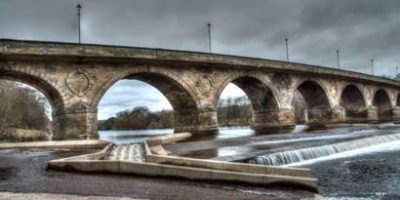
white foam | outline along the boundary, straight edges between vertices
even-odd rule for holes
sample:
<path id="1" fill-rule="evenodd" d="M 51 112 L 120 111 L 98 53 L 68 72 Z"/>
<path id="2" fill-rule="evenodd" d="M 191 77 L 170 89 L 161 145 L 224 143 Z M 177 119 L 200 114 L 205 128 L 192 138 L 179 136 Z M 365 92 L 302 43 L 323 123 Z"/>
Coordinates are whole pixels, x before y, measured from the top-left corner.
<path id="1" fill-rule="evenodd" d="M 324 161 L 338 159 L 342 158 L 351 157 L 368 154 L 387 152 L 394 151 L 399 151 L 400 149 L 400 140 L 390 142 L 381 144 L 374 145 L 367 147 L 362 148 L 343 152 L 331 155 L 318 158 L 289 164 L 283 166 L 291 167 L 292 166 L 299 166 L 311 164 Z"/>
<path id="2" fill-rule="evenodd" d="M 381 144 L 391 143 L 391 142 L 400 140 L 400 134 L 388 134 L 384 135 L 378 135 L 357 139 L 336 143 L 318 146 L 304 148 L 281 152 L 278 152 L 261 156 L 258 156 L 251 161 L 252 163 L 270 165 L 290 165 L 293 163 L 302 163 L 306 161 L 313 160 L 321 159 L 325 157 L 337 155 L 338 154 L 344 152 L 348 153 L 353 151 L 353 150 L 357 151 L 366 147 L 369 147 Z"/>

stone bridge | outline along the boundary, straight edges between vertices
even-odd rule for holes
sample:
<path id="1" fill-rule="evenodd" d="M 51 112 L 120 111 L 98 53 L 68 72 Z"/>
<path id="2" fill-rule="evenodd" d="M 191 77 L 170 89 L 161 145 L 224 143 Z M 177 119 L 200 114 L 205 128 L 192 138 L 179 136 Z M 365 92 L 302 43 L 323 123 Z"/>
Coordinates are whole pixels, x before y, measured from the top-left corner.
<path id="1" fill-rule="evenodd" d="M 192 52 L 112 46 L 10 40 L 0 39 L 0 78 L 21 82 L 35 87 L 46 95 L 53 107 L 53 130 L 55 139 L 74 138 L 81 136 L 97 137 L 97 106 L 105 92 L 116 82 L 123 79 L 135 79 L 146 82 L 161 91 L 171 103 L 175 116 L 175 132 L 189 131 L 196 133 L 214 132 L 218 130 L 218 119 L 216 109 L 220 94 L 229 83 L 234 83 L 244 91 L 251 101 L 253 112 L 253 128 L 257 131 L 292 127 L 297 123 L 319 124 L 353 122 L 387 121 L 396 120 L 400 115 L 400 86 L 398 82 L 383 78 L 364 74 L 303 64 L 253 58 Z M 301 107 L 299 102 L 305 102 L 305 106 Z"/>

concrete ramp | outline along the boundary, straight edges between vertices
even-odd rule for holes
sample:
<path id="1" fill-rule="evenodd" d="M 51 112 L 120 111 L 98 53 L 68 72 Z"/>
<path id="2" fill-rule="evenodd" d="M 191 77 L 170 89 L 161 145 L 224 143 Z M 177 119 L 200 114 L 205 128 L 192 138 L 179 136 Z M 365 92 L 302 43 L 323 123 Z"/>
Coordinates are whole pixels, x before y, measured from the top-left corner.
<path id="1" fill-rule="evenodd" d="M 295 168 L 287 168 L 238 163 L 216 161 L 201 159 L 196 159 L 171 156 L 162 148 L 162 144 L 176 141 L 188 138 L 188 133 L 178 134 L 174 137 L 169 136 L 164 138 L 160 137 L 152 138 L 142 144 L 136 144 L 135 148 L 139 145 L 143 148 L 144 155 L 143 159 L 109 159 L 110 157 L 115 158 L 115 150 L 120 148 L 114 144 L 111 144 L 99 152 L 80 156 L 49 161 L 48 166 L 50 169 L 63 170 L 70 170 L 84 172 L 102 172 L 126 174 L 134 174 L 150 176 L 159 176 L 185 178 L 195 180 L 221 181 L 245 183 L 257 185 L 288 185 L 302 188 L 316 192 L 318 189 L 318 180 L 312 177 L 309 169 Z M 123 147 L 129 149 L 129 147 Z M 124 158 L 124 156 L 119 157 Z"/>

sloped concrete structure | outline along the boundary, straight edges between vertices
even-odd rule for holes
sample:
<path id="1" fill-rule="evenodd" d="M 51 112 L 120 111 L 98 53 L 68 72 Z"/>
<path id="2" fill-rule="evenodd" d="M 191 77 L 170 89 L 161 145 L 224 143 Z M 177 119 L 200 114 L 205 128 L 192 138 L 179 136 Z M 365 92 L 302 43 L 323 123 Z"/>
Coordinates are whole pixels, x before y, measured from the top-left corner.
<path id="1" fill-rule="evenodd" d="M 306 103 L 306 109 L 299 111 L 308 124 L 322 124 L 358 121 L 363 122 L 383 120 L 387 121 L 396 120 L 400 114 L 399 101 L 400 87 L 397 81 L 369 75 L 296 63 L 225 55 L 167 50 L 98 45 L 40 42 L 8 40 L 0 39 L 0 78 L 22 82 L 37 88 L 45 94 L 53 105 L 53 130 L 55 139 L 76 138 L 80 137 L 97 138 L 97 105 L 104 94 L 117 80 L 128 79 L 136 79 L 151 84 L 163 93 L 175 110 L 175 132 L 209 133 L 217 131 L 218 123 L 216 108 L 219 97 L 225 87 L 232 82 L 242 89 L 250 99 L 254 113 L 254 130 L 261 131 L 276 128 L 285 128 L 294 126 L 296 122 L 294 97 L 296 93 Z"/>
<path id="2" fill-rule="evenodd" d="M 111 144 L 106 147 L 100 152 L 55 160 L 48 161 L 48 168 L 58 170 L 69 170 L 83 172 L 103 172 L 125 174 L 134 174 L 150 176 L 159 176 L 184 178 L 194 180 L 223 181 L 232 182 L 247 183 L 259 185 L 287 185 L 299 187 L 313 191 L 318 193 L 318 180 L 311 175 L 310 169 L 302 168 L 295 168 L 255 165 L 252 164 L 225 162 L 202 159 L 185 158 L 173 156 L 169 156 L 163 148 L 163 144 L 185 140 L 193 135 L 189 133 L 181 133 L 168 136 L 162 136 L 150 138 L 142 144 L 130 144 L 136 146 L 143 145 L 144 159 L 133 158 L 128 156 L 121 159 L 115 159 L 111 155 L 116 144 Z"/>

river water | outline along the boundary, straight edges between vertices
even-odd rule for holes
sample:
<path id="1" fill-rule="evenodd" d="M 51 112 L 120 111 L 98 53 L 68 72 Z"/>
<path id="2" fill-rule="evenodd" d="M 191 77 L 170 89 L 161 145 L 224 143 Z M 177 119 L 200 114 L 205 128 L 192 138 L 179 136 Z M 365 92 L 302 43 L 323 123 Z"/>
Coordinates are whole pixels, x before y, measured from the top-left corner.
<path id="1" fill-rule="evenodd" d="M 235 160 L 239 162 L 250 162 L 260 164 L 306 167 L 311 169 L 312 173 L 320 182 L 320 194 L 331 199 L 358 199 L 362 200 L 373 199 L 400 199 L 400 127 L 393 125 L 376 126 L 340 127 L 321 129 L 310 129 L 305 126 L 298 126 L 290 132 L 260 135 L 255 133 L 247 127 L 221 128 L 220 133 L 214 136 L 205 136 L 167 146 L 166 149 L 177 155 L 190 157 L 220 160 Z M 269 189 L 251 186 L 241 186 L 236 184 L 216 183 L 206 183 L 202 184 L 184 180 L 174 180 L 158 178 L 138 177 L 111 175 L 97 175 L 50 171 L 45 170 L 47 160 L 77 155 L 91 152 L 85 151 L 73 151 L 66 149 L 57 151 L 41 150 L 0 150 L 0 191 L 33 192 L 50 192 L 120 196 L 129 196 L 139 198 L 164 199 L 187 199 L 194 194 L 200 199 L 229 199 L 233 195 L 239 199 L 300 199 L 309 197 L 309 193 L 293 189 Z M 121 144 L 138 143 L 151 136 L 173 134 L 173 129 L 164 129 L 160 130 L 110 131 L 100 131 L 101 139 Z M 168 192 L 171 188 L 174 192 Z M 256 162 L 257 158 L 262 161 Z"/>
<path id="2" fill-rule="evenodd" d="M 249 153 L 271 151 L 258 157 L 269 156 L 280 153 L 279 159 L 275 156 L 272 163 L 258 163 L 256 164 L 279 165 L 293 167 L 306 167 L 312 169 L 312 174 L 320 180 L 320 191 L 322 195 L 334 199 L 400 199 L 400 127 L 395 125 L 383 125 L 372 127 L 345 127 L 310 130 L 305 126 L 297 126 L 290 134 L 280 133 L 269 135 L 257 135 L 250 129 L 245 127 L 233 128 L 224 128 L 220 130 L 220 134 L 212 138 L 197 139 L 192 141 L 174 145 L 169 147 L 173 151 L 182 156 L 201 158 L 219 159 Z M 102 138 L 109 139 L 110 135 L 121 135 L 117 132 L 101 132 Z M 157 134 L 172 134 L 172 130 L 156 130 Z M 253 158 L 242 161 L 255 163 Z M 123 143 L 127 140 L 117 140 L 117 142 Z M 140 131 L 141 135 L 148 131 Z M 281 151 L 274 153 L 274 149 Z M 136 135 L 131 132 L 127 135 Z M 245 141 L 244 143 L 238 141 Z"/>

